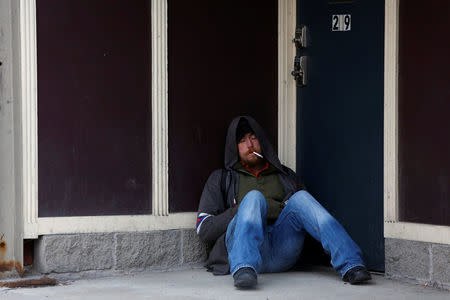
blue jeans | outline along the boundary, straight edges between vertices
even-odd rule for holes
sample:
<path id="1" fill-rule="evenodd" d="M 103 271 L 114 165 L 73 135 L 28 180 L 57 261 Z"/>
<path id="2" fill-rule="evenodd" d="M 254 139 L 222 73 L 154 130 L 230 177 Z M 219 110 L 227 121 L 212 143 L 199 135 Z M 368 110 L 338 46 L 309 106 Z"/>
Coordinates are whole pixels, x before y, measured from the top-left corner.
<path id="1" fill-rule="evenodd" d="M 241 202 L 237 213 L 228 226 L 226 236 L 226 244 L 231 273 L 233 274 L 241 267 L 252 267 L 257 273 L 272 272 L 281 272 L 290 269 L 297 261 L 301 253 L 306 232 L 320 242 L 327 253 L 331 255 L 331 263 L 335 270 L 342 276 L 350 269 L 356 266 L 364 266 L 361 250 L 349 236 L 342 226 L 306 191 L 299 191 L 292 196 L 276 221 L 273 225 L 267 225 L 267 205 L 263 194 L 258 191 L 254 190 L 248 193 Z"/>

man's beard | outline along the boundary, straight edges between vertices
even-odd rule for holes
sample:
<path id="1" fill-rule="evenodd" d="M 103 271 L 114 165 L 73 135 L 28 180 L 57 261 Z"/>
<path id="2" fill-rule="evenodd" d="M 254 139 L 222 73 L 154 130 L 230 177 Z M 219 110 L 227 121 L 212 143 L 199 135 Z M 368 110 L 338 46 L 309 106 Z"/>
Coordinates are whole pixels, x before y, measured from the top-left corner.
<path id="1" fill-rule="evenodd" d="M 247 155 L 243 161 L 247 166 L 252 167 L 260 166 L 264 163 L 264 159 L 261 158 L 252 153 L 254 152 L 253 151 L 249 151 L 247 154 Z"/>

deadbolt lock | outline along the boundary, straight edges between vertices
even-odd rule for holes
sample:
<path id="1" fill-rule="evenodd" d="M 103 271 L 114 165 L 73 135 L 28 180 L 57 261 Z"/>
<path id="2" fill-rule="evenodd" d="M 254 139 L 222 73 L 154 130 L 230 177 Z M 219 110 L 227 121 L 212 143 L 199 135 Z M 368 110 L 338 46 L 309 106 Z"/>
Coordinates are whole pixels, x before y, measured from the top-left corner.
<path id="1" fill-rule="evenodd" d="M 294 69 L 291 73 L 291 75 L 295 77 L 294 78 L 296 81 L 297 86 L 301 87 L 305 86 L 307 82 L 306 73 L 307 66 L 306 61 L 307 61 L 306 56 L 296 56 L 294 60 Z"/>

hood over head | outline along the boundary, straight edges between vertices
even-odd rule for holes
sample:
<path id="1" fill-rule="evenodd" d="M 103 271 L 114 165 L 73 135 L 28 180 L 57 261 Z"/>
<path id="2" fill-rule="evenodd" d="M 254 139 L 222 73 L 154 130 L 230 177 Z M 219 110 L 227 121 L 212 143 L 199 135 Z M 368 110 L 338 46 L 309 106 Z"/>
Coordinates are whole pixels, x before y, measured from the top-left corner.
<path id="1" fill-rule="evenodd" d="M 240 118 L 236 131 L 236 140 L 237 142 L 241 140 L 246 134 L 251 133 L 251 134 L 255 132 L 253 130 L 250 126 L 246 118 Z"/>
<path id="2" fill-rule="evenodd" d="M 225 151 L 225 168 L 230 169 L 234 164 L 240 160 L 238 152 L 237 142 L 237 130 L 239 122 L 242 118 L 246 119 L 249 125 L 255 134 L 259 141 L 262 150 L 262 154 L 267 161 L 279 170 L 284 173 L 284 172 L 278 157 L 273 147 L 267 138 L 262 128 L 252 117 L 248 116 L 239 116 L 231 121 L 228 129 L 226 138 Z"/>

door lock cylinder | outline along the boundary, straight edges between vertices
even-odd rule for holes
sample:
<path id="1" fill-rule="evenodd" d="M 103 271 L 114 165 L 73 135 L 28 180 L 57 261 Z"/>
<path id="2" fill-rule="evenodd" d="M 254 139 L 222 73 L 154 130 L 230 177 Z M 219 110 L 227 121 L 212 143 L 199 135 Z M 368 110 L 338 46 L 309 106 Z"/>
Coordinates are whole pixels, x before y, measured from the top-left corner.
<path id="1" fill-rule="evenodd" d="M 291 75 L 295 77 L 294 78 L 296 81 L 297 86 L 302 87 L 306 85 L 307 81 L 306 72 L 307 67 L 306 60 L 307 62 L 306 56 L 296 56 L 294 60 L 294 69 L 291 73 Z"/>

